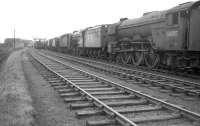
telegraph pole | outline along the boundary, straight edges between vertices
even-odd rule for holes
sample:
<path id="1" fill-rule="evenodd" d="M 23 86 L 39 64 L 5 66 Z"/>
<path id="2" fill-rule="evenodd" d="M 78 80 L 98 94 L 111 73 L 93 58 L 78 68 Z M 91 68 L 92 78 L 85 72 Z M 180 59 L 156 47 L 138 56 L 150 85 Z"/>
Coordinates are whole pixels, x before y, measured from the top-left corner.
<path id="1" fill-rule="evenodd" d="M 14 44 L 13 42 L 14 45 L 14 49 L 15 47 L 15 28 L 14 31 Z"/>

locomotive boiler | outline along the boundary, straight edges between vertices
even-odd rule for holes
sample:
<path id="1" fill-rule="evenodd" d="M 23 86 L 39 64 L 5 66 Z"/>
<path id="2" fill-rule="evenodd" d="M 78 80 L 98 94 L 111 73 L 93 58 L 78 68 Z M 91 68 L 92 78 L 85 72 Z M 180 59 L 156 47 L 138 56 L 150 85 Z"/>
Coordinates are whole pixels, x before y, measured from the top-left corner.
<path id="1" fill-rule="evenodd" d="M 174 67 L 185 68 L 199 68 L 200 64 L 200 36 L 198 35 L 200 32 L 200 1 L 195 2 L 190 2 L 182 4 L 168 10 L 162 11 L 157 11 L 146 13 L 140 18 L 134 19 L 121 19 L 120 22 L 108 26 L 108 36 L 114 38 L 112 41 L 108 42 L 108 51 L 111 56 L 118 62 L 126 64 L 141 65 L 145 65 L 151 68 L 159 65 L 162 66 Z"/>

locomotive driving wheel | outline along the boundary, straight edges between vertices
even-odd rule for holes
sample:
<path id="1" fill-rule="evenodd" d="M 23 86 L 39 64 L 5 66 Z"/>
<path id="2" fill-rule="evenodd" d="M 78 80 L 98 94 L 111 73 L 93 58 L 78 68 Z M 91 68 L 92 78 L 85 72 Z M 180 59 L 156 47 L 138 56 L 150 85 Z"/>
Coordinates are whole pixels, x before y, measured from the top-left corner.
<path id="1" fill-rule="evenodd" d="M 127 54 L 126 63 L 129 64 L 133 64 L 134 60 L 133 55 L 131 54 Z"/>
<path id="2" fill-rule="evenodd" d="M 126 61 L 124 55 L 121 53 L 117 55 L 116 58 L 116 62 L 119 64 L 126 64 Z"/>
<path id="3" fill-rule="evenodd" d="M 137 51 L 133 53 L 133 65 L 138 66 L 142 64 L 144 60 L 144 53 L 140 51 Z"/>
<path id="4" fill-rule="evenodd" d="M 149 68 L 153 68 L 157 66 L 159 63 L 160 59 L 159 55 L 152 50 L 150 51 L 146 53 L 145 53 L 144 57 L 146 66 Z"/>
<path id="5" fill-rule="evenodd" d="M 98 50 L 96 56 L 97 54 L 97 58 L 100 58 L 101 56 L 101 52 L 102 51 Z"/>

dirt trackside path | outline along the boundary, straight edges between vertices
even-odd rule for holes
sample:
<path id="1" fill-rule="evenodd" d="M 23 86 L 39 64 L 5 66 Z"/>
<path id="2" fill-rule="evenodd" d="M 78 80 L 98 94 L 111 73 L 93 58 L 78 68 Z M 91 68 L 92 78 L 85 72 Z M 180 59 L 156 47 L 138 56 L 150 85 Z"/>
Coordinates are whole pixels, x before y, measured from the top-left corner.
<path id="1" fill-rule="evenodd" d="M 40 75 L 38 71 L 33 67 L 28 56 L 24 54 L 23 57 L 23 61 L 22 63 L 27 81 L 29 85 L 29 90 L 31 95 L 33 99 L 33 105 L 36 110 L 37 113 L 35 117 L 36 122 L 38 125 L 39 126 L 82 126 L 84 125 L 84 121 L 82 119 L 82 121 L 75 118 L 75 116 L 74 111 L 70 111 L 69 106 L 69 104 L 65 104 L 64 102 L 59 96 L 56 91 L 54 91 L 50 84 L 45 81 Z"/>
<path id="2" fill-rule="evenodd" d="M 25 50 L 26 49 L 22 49 L 14 52 L 9 56 L 3 67 L 0 78 L 0 126 L 35 126 L 33 115 L 34 115 L 34 109 L 32 106 L 32 100 L 29 93 L 27 89 L 27 81 L 25 80 L 24 73 L 22 69 L 21 61 L 22 57 L 21 57 Z"/>

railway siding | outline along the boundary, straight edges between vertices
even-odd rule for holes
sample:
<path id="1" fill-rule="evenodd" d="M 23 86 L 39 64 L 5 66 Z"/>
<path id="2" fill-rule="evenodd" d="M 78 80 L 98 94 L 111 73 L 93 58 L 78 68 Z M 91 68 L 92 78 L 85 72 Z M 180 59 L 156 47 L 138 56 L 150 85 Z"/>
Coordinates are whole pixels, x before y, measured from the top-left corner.
<path id="1" fill-rule="evenodd" d="M 168 103 L 154 98 L 137 91 L 128 88 L 115 83 L 109 81 L 95 75 L 92 75 L 84 71 L 74 68 L 67 66 L 63 62 L 51 57 L 42 55 L 37 55 L 37 60 L 41 60 L 39 62 L 44 66 L 49 69 L 47 70 L 52 72 L 51 77 L 53 76 L 59 78 L 64 82 L 68 84 L 65 85 L 63 82 L 61 86 L 58 81 L 52 81 L 49 83 L 59 83 L 53 86 L 60 86 L 58 87 L 67 86 L 74 87 L 73 90 L 78 91 L 90 101 L 90 103 L 86 103 L 72 104 L 71 107 L 78 106 L 82 108 L 86 108 L 91 107 L 94 105 L 98 108 L 100 107 L 103 112 L 106 113 L 112 117 L 114 117 L 115 121 L 121 124 L 128 123 L 132 125 L 137 125 L 134 123 L 139 123 L 139 124 L 143 123 L 148 125 L 152 122 L 158 124 L 163 121 L 170 120 L 169 124 L 178 123 L 181 119 L 181 125 L 189 125 L 187 124 L 195 125 L 198 121 L 199 115 L 195 113 L 189 111 Z M 124 113 L 128 112 L 125 110 L 117 112 L 116 111 L 124 105 L 128 106 L 141 105 L 145 105 L 146 102 L 147 106 L 153 105 L 153 108 L 137 109 L 131 111 L 140 113 L 135 117 L 130 113 L 126 114 L 119 114 L 119 112 Z M 121 106 L 114 97 L 109 99 L 107 102 L 103 100 L 99 101 L 95 96 L 100 96 L 98 95 L 104 96 L 104 95 L 108 96 L 121 95 L 124 97 L 128 95 L 129 96 L 135 96 L 128 100 L 123 98 L 124 102 L 121 101 Z M 88 112 L 82 111 L 77 112 L 77 115 L 92 115 L 97 113 L 101 113 L 101 111 L 96 111 L 92 110 Z M 73 96 L 77 96 L 78 94 L 73 92 L 63 93 L 65 90 L 61 90 L 62 97 Z M 108 123 L 113 123 L 113 119 L 109 120 L 102 119 L 104 120 L 96 121 L 95 124 L 99 123 L 103 124 Z M 101 88 L 91 87 L 86 86 L 91 86 L 93 82 L 99 86 L 101 87 Z M 84 85 L 87 89 L 83 89 L 76 85 Z M 90 125 L 94 125 L 94 122 L 88 121 L 86 122 Z M 142 118 L 144 113 L 148 114 L 146 118 Z M 194 119 L 197 116 L 196 120 L 191 123 L 190 121 Z M 100 86 L 105 86 L 103 91 L 100 89 L 103 88 Z M 75 79 L 77 75 L 79 79 Z M 43 75 L 46 76 L 45 73 L 44 71 Z M 117 109 L 113 107 L 120 107 Z M 148 117 L 149 114 L 153 116 Z M 78 101 L 75 98 L 74 101 Z M 142 102 L 139 100 L 145 100 Z M 88 79 L 83 79 L 83 77 L 86 78 Z M 188 119 L 188 115 L 190 116 Z M 97 83 L 102 82 L 99 84 Z"/>
<path id="2" fill-rule="evenodd" d="M 186 99 L 189 100 L 196 100 L 196 98 L 199 98 L 200 94 L 200 83 L 192 82 L 185 80 L 179 79 L 172 77 L 168 77 L 163 75 L 155 74 L 150 73 L 142 71 L 129 69 L 117 66 L 99 62 L 95 61 L 89 61 L 85 59 L 71 56 L 66 57 L 58 55 L 52 55 L 57 57 L 60 59 L 66 60 L 70 61 L 74 63 L 78 63 L 83 65 L 91 67 L 100 71 L 106 72 L 110 74 L 119 76 L 122 79 L 138 85 L 143 86 L 155 88 L 159 88 L 164 92 L 172 92 L 172 95 L 176 96 L 185 95 Z"/>

